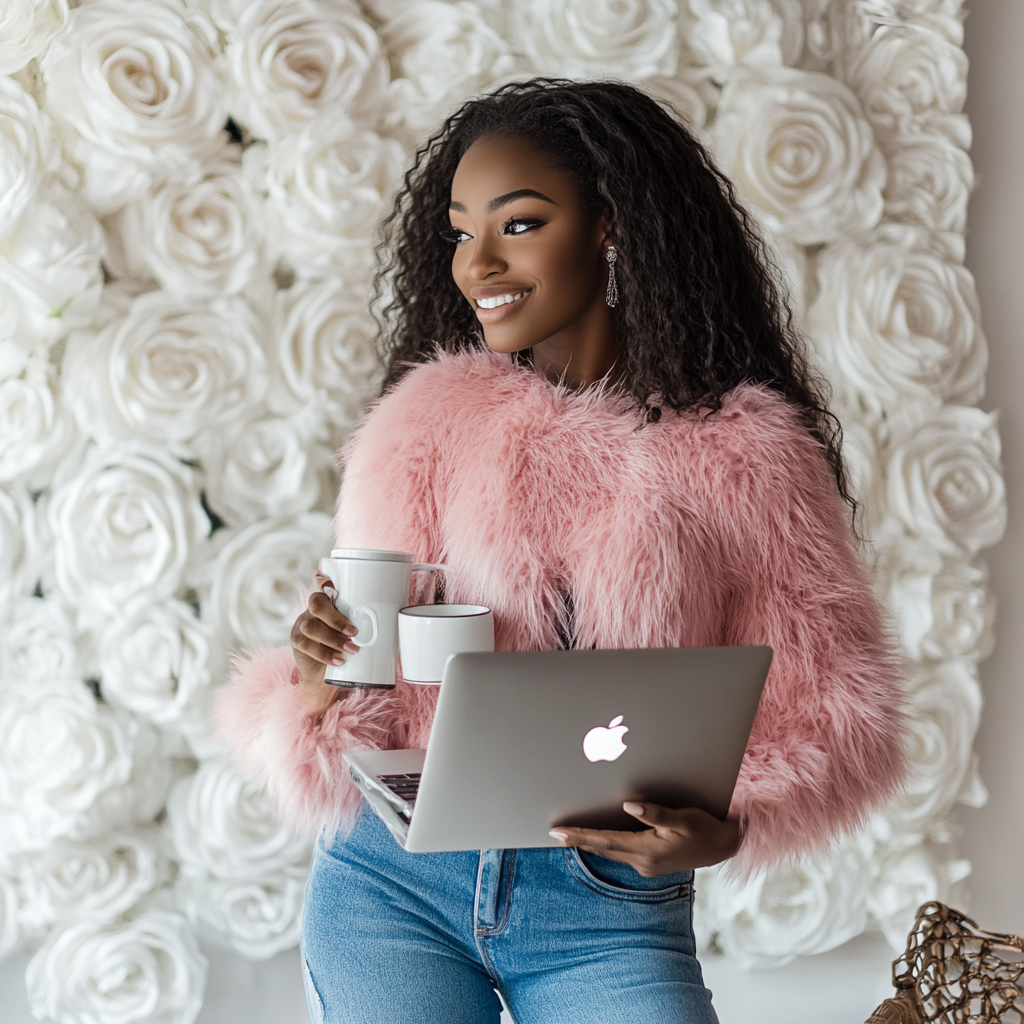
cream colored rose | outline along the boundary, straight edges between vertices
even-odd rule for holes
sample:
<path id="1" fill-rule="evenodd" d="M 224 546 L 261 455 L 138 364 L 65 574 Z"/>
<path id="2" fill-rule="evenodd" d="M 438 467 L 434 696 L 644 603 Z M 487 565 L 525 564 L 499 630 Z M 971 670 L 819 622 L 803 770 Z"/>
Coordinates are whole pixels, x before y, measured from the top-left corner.
<path id="1" fill-rule="evenodd" d="M 289 418 L 266 416 L 249 421 L 242 431 L 216 439 L 203 458 L 203 477 L 209 506 L 229 524 L 242 525 L 261 518 L 306 512 L 316 505 L 324 487 L 334 497 L 338 483 L 333 460 L 334 447 L 326 443 L 326 433 L 316 417 L 307 413 L 299 413 Z"/>
<path id="2" fill-rule="evenodd" d="M 0 487 L 0 615 L 24 601 L 34 588 L 39 571 L 37 538 L 38 530 L 35 521 L 36 512 L 25 486 L 13 485 L 9 487 Z"/>
<path id="3" fill-rule="evenodd" d="M 686 40 L 700 63 L 710 66 L 741 64 L 768 67 L 796 64 L 803 49 L 803 9 L 800 0 L 689 0 L 689 22 L 686 33 Z"/>
<path id="4" fill-rule="evenodd" d="M 211 586 L 208 600 L 203 603 L 204 617 L 217 624 L 227 646 L 254 647 L 287 643 L 292 623 L 304 603 L 320 558 L 331 548 L 331 517 L 316 511 L 298 516 L 261 520 L 226 538 L 210 567 Z"/>
<path id="5" fill-rule="evenodd" d="M 51 345 L 72 329 L 87 324 L 100 298 L 102 279 L 100 261 L 105 249 L 102 231 L 97 221 L 66 196 L 59 196 L 57 201 L 36 202 L 26 210 L 13 234 L 0 244 L 0 344 L 11 342 L 29 352 L 38 345 Z"/>
<path id="6" fill-rule="evenodd" d="M 914 680 L 907 709 L 907 742 L 909 774 L 902 788 L 886 808 L 887 815 L 905 832 L 919 832 L 944 818 L 958 801 L 978 807 L 985 802 L 986 794 L 977 777 L 975 759 L 972 748 L 981 710 L 981 694 L 972 665 L 960 660 L 952 660 L 929 668 Z"/>
<path id="7" fill-rule="evenodd" d="M 960 46 L 950 42 L 940 34 L 920 24 L 910 25 L 879 25 L 846 70 L 846 79 L 861 99 L 866 114 L 878 131 L 888 139 L 920 117 L 929 118 L 937 114 L 956 114 L 962 109 L 966 95 L 967 58 Z"/>
<path id="8" fill-rule="evenodd" d="M 279 294 L 275 314 L 273 359 L 274 369 L 269 401 L 276 410 L 287 412 L 311 404 L 323 408 L 333 423 L 344 428 L 354 423 L 379 385 L 382 366 L 374 348 L 375 326 L 367 310 L 365 299 L 336 279 L 321 282 L 301 283 Z"/>
<path id="9" fill-rule="evenodd" d="M 262 263 L 264 240 L 264 210 L 260 198 L 237 163 L 222 157 L 161 184 L 127 205 L 111 226 L 116 230 L 128 275 L 143 280 L 154 279 L 167 291 L 182 296 L 209 298 L 242 292 Z"/>
<path id="10" fill-rule="evenodd" d="M 763 873 L 744 883 L 727 881 L 721 874 L 712 874 L 704 880 L 706 910 L 714 922 L 715 940 L 721 950 L 747 968 L 779 966 L 799 956 L 822 952 L 837 947 L 863 931 L 868 917 L 865 896 L 870 867 L 855 842 L 846 840 L 829 858 L 821 855 Z"/>
<path id="11" fill-rule="evenodd" d="M 22 938 L 22 911 L 20 890 L 14 879 L 0 871 L 0 957 L 5 957 L 12 952 L 20 945 Z"/>
<path id="12" fill-rule="evenodd" d="M 126 315 L 114 319 L 99 332 L 75 334 L 69 341 L 63 371 L 66 398 L 85 432 L 104 441 L 146 437 L 184 452 L 203 445 L 205 435 L 228 430 L 258 404 L 267 387 L 265 357 L 260 341 L 261 327 L 253 309 L 241 299 L 227 298 L 199 303 L 157 291 L 139 295 Z"/>
<path id="13" fill-rule="evenodd" d="M 885 194 L 886 217 L 927 228 L 941 240 L 949 258 L 955 262 L 963 262 L 968 201 L 975 182 L 970 158 L 963 148 L 939 131 L 897 137 L 888 158 L 889 176 Z"/>
<path id="14" fill-rule="evenodd" d="M 515 0 L 507 14 L 509 27 L 521 49 L 539 71 L 570 77 L 606 77 L 643 78 L 660 75 L 674 75 L 677 63 L 677 10 L 675 0 Z"/>
<path id="15" fill-rule="evenodd" d="M 886 178 L 885 164 L 874 143 L 873 133 L 852 91 L 835 79 L 823 74 L 781 68 L 771 72 L 738 68 L 727 78 L 712 131 L 721 164 L 744 198 L 755 206 L 770 228 L 803 245 L 813 245 L 872 228 L 878 221 L 883 209 L 882 192 Z"/>
<path id="16" fill-rule="evenodd" d="M 52 596 L 44 598 L 34 597 L 22 597 L 12 605 L 0 634 L 0 689 L 21 688 L 54 680 L 81 678 L 84 674 L 82 667 L 81 637 L 70 606 Z"/>
<path id="17" fill-rule="evenodd" d="M 51 140 L 48 120 L 25 90 L 14 79 L 0 78 L 0 240 L 12 233 L 27 208 L 36 198 L 43 180 L 58 166 L 59 155 Z M 0 34 L 4 15 L 0 14 Z"/>
<path id="18" fill-rule="evenodd" d="M 136 905 L 141 897 L 157 884 L 160 874 L 160 856 L 155 835 L 138 832 L 109 835 L 88 843 L 57 842 L 40 852 L 23 858 L 17 872 L 24 896 L 23 918 L 28 927 L 38 929 L 60 922 L 82 921 L 97 924 L 113 920 Z"/>
<path id="19" fill-rule="evenodd" d="M 935 550 L 954 556 L 977 552 L 996 543 L 1002 537 L 1006 521 L 1005 487 L 999 463 L 1000 445 L 994 415 L 971 407 L 952 406 L 943 408 L 909 434 L 895 441 L 889 451 L 886 492 L 889 513 L 894 527 L 931 545 Z"/>
<path id="20" fill-rule="evenodd" d="M 0 851 L 11 853 L 44 849 L 60 836 L 75 840 L 94 838 L 114 829 L 151 819 L 163 804 L 170 782 L 167 761 L 159 754 L 157 738 L 151 726 L 121 710 L 97 702 L 80 681 L 61 684 L 51 681 L 49 686 L 8 691 L 0 702 L 0 734 L 5 738 L 0 750 Z"/>
<path id="21" fill-rule="evenodd" d="M 397 142 L 360 127 L 336 111 L 328 111 L 296 136 L 269 148 L 253 146 L 246 153 L 247 170 L 267 191 L 271 228 L 269 233 L 273 249 L 307 274 L 336 276 L 337 267 L 361 274 L 372 262 L 372 247 L 375 229 L 400 179 L 405 155 Z"/>
<path id="22" fill-rule="evenodd" d="M 0 7 L 0 75 L 6 76 L 16 73 L 41 54 L 54 36 L 66 23 L 68 16 L 68 0 L 6 0 Z"/>
<path id="23" fill-rule="evenodd" d="M 55 578 L 60 591 L 87 619 L 117 616 L 136 595 L 156 601 L 176 595 L 191 553 L 209 530 L 209 522 L 202 509 L 192 469 L 160 448 L 139 443 L 121 449 L 91 449 L 77 473 L 56 484 L 49 513 L 55 544 Z"/>
<path id="24" fill-rule="evenodd" d="M 701 72 L 694 69 L 684 69 L 676 77 L 651 77 L 637 84 L 656 98 L 669 104 L 701 142 L 710 148 L 711 138 L 703 129 L 708 119 L 709 98 L 717 99 L 717 89 L 709 85 L 708 79 Z"/>
<path id="25" fill-rule="evenodd" d="M 916 229 L 889 224 L 870 241 L 843 240 L 818 253 L 816 261 L 819 292 L 803 324 L 818 361 L 833 386 L 838 405 L 877 422 L 911 402 L 918 406 L 940 400 L 971 403 L 980 397 L 987 357 L 973 279 L 966 269 L 927 249 L 928 237 Z"/>
<path id="26" fill-rule="evenodd" d="M 302 129 L 322 110 L 331 110 L 358 119 L 373 120 L 382 108 L 388 75 L 378 38 L 355 4 L 342 0 L 254 0 L 238 9 L 237 20 L 229 32 L 227 55 L 234 85 L 233 110 L 255 136 L 272 141 Z"/>
<path id="27" fill-rule="evenodd" d="M 65 135 L 70 155 L 84 170 L 84 193 L 99 211 L 110 212 L 147 189 L 152 181 L 177 176 L 195 160 L 213 154 L 223 143 L 222 129 L 227 116 L 224 91 L 215 73 L 211 45 L 212 31 L 194 10 L 189 12 L 155 0 L 96 0 L 74 9 L 64 33 L 50 48 L 41 64 L 46 82 L 47 109 Z"/>
<path id="28" fill-rule="evenodd" d="M 94 1024 L 193 1024 L 202 1006 L 208 964 L 184 916 L 152 908 L 125 922 L 105 925 L 84 922 L 53 930 L 25 972 L 30 1006 L 35 1016 Z"/>
<path id="29" fill-rule="evenodd" d="M 199 716 L 201 699 L 210 682 L 210 639 L 207 627 L 199 620 L 191 607 L 177 600 L 153 601 L 145 598 L 125 607 L 103 632 L 99 640 L 99 658 L 102 692 L 110 702 L 127 708 L 159 724 L 168 724 Z"/>
<path id="30" fill-rule="evenodd" d="M 418 135 L 437 124 L 452 105 L 469 95 L 481 92 L 516 71 L 517 62 L 505 40 L 488 25 L 478 4 L 467 0 L 444 2 L 437 0 L 413 0 L 382 26 L 381 35 L 396 72 L 388 92 L 388 121 L 403 126 Z"/>

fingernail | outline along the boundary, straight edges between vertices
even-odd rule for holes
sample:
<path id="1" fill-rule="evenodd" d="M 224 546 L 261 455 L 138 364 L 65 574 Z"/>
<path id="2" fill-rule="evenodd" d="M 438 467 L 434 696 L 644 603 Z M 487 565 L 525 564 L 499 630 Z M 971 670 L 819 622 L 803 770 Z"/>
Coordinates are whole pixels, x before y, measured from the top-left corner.
<path id="1" fill-rule="evenodd" d="M 350 642 L 343 645 L 343 650 L 354 654 L 359 652 L 360 648 L 353 643 Z"/>
<path id="2" fill-rule="evenodd" d="M 355 636 L 358 630 L 355 626 L 351 625 L 344 627 L 341 631 L 344 635 L 349 636 Z"/>
<path id="3" fill-rule="evenodd" d="M 549 835 L 554 839 L 562 841 L 566 840 L 568 837 L 567 833 L 561 831 L 555 830 L 550 830 Z"/>
<path id="4" fill-rule="evenodd" d="M 632 815 L 642 815 L 644 812 L 644 807 L 640 804 L 632 802 L 625 802 L 623 805 L 623 809 L 628 813 Z"/>
<path id="5" fill-rule="evenodd" d="M 344 658 L 340 656 L 334 656 L 331 663 L 335 666 L 340 666 L 344 664 Z"/>

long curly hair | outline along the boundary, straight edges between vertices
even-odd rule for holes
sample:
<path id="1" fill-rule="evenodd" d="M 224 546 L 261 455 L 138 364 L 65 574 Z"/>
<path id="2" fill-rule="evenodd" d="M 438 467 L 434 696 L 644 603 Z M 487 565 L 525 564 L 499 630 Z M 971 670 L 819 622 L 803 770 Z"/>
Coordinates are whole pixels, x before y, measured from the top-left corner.
<path id="1" fill-rule="evenodd" d="M 773 256 L 730 184 L 676 112 L 635 87 L 620 82 L 538 78 L 509 84 L 463 104 L 418 151 L 381 229 L 373 297 L 387 389 L 414 364 L 429 359 L 438 347 L 451 352 L 483 345 L 478 320 L 455 284 L 450 270 L 453 251 L 448 216 L 451 184 L 459 161 L 472 143 L 487 135 L 521 137 L 573 177 L 584 207 L 596 217 L 606 213 L 618 252 L 617 275 L 620 299 L 615 311 L 616 338 L 625 362 L 623 384 L 643 422 L 657 420 L 664 409 L 715 414 L 724 395 L 742 383 L 760 384 L 779 392 L 801 411 L 807 428 L 822 445 L 840 494 L 856 514 L 841 455 L 842 428 L 828 408 L 829 386 L 810 368 Z"/>

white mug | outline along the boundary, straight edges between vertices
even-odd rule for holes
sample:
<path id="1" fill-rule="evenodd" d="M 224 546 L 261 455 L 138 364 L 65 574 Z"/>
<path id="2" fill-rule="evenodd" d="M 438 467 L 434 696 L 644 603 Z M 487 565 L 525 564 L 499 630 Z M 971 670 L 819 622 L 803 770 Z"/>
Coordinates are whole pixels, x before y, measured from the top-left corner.
<path id="1" fill-rule="evenodd" d="M 330 579 L 335 594 L 331 595 L 336 607 L 357 629 L 354 641 L 360 649 L 356 654 L 346 654 L 344 664 L 339 666 L 327 665 L 325 682 L 343 686 L 393 688 L 396 680 L 398 645 L 397 623 L 399 609 L 409 604 L 413 572 L 445 569 L 444 565 L 414 564 L 414 555 L 407 552 L 349 548 L 332 550 L 331 557 L 320 559 L 319 572 Z"/>
<path id="2" fill-rule="evenodd" d="M 445 664 L 450 656 L 457 653 L 494 650 L 494 635 L 493 616 L 490 609 L 480 605 L 436 604 L 408 606 L 401 609 L 398 615 L 398 624 L 402 677 L 406 682 L 436 684 L 441 681 Z"/>

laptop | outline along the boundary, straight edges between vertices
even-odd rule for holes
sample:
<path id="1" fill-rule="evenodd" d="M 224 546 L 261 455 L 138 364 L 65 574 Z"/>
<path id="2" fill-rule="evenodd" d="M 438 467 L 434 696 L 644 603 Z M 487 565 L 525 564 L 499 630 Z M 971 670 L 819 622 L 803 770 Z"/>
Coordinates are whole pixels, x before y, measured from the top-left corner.
<path id="1" fill-rule="evenodd" d="M 451 656 L 446 664 L 427 750 L 350 751 L 344 755 L 355 783 L 401 845 L 410 853 L 559 846 L 547 832 L 557 824 L 636 831 L 647 827 L 621 809 L 624 800 L 648 801 L 675 808 L 698 807 L 725 819 L 772 657 L 770 647 L 739 647 L 462 653 Z"/>

